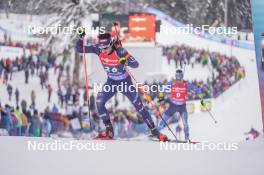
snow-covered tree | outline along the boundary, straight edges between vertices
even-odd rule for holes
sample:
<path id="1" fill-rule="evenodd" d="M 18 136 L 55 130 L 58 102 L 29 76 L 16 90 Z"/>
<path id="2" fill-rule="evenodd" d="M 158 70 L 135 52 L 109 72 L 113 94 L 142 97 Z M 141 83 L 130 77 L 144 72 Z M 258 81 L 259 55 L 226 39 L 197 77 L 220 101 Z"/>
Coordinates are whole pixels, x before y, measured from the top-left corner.
<path id="1" fill-rule="evenodd" d="M 58 4 L 56 0 L 50 0 L 49 3 L 48 13 L 51 14 L 51 18 L 46 22 L 45 27 L 50 27 L 59 26 L 61 29 L 70 28 L 74 29 L 68 35 L 63 32 L 54 34 L 50 33 L 45 41 L 46 46 L 52 48 L 53 53 L 59 55 L 63 53 L 69 53 L 63 56 L 70 58 L 74 58 L 75 62 L 75 66 L 73 71 L 74 73 L 74 80 L 79 80 L 75 77 L 79 77 L 80 65 L 80 58 L 78 54 L 74 52 L 75 41 L 78 36 L 77 31 L 78 27 L 82 27 L 82 26 L 86 27 L 84 23 L 91 20 L 90 16 L 92 12 L 101 13 L 104 9 L 108 8 L 108 5 L 116 2 L 120 3 L 120 1 L 114 0 L 99 1 L 97 0 L 67 0 L 62 2 Z M 39 13 L 42 13 L 42 4 L 47 1 L 42 0 L 37 3 L 35 9 L 33 9 Z"/>
<path id="2" fill-rule="evenodd" d="M 186 23 L 190 23 L 199 26 L 206 24 L 210 25 L 217 19 L 220 23 L 224 24 L 224 10 L 225 0 L 132 0 L 134 1 L 128 0 L 81 0 L 0 0 L 0 9 L 6 10 L 6 8 L 10 1 L 13 3 L 12 8 L 8 9 L 9 11 L 17 13 L 29 13 L 30 10 L 34 14 L 47 14 L 56 13 L 60 12 L 62 8 L 67 4 L 72 3 L 77 5 L 82 3 L 82 1 L 88 5 L 85 7 L 90 13 L 94 12 L 103 13 L 120 13 L 137 11 L 141 11 L 147 7 L 154 7 L 162 11 L 180 21 Z M 252 29 L 251 8 L 250 0 L 227 0 L 228 4 L 228 26 L 237 26 L 242 29 Z M 33 5 L 31 8 L 31 1 Z"/>

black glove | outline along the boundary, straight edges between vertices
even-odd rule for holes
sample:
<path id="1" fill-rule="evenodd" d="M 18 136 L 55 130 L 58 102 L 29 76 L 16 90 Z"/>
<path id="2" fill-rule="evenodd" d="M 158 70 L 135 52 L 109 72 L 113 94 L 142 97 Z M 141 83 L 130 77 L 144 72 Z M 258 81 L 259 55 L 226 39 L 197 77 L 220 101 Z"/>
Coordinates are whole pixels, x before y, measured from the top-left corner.
<path id="1" fill-rule="evenodd" d="M 200 102 L 201 105 L 204 106 L 205 106 L 205 103 L 203 99 L 201 99 Z"/>
<path id="2" fill-rule="evenodd" d="M 85 30 L 85 28 L 83 27 L 79 27 L 78 30 L 78 34 L 80 38 L 82 38 L 86 35 Z"/>

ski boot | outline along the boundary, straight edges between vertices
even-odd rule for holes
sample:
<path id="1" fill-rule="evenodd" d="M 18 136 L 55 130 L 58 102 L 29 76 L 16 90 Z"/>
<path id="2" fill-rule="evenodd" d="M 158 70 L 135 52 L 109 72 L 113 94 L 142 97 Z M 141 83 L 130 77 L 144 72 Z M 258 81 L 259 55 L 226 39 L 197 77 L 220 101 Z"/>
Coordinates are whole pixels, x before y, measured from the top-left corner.
<path id="1" fill-rule="evenodd" d="M 104 130 L 100 132 L 99 133 L 97 137 L 94 139 L 99 140 L 112 140 L 114 136 L 113 128 L 112 125 L 107 125 L 105 130 Z"/>
<path id="2" fill-rule="evenodd" d="M 159 141 L 163 142 L 170 141 L 166 135 L 158 131 L 157 128 L 155 128 L 151 130 L 152 135 L 157 138 L 158 138 Z"/>

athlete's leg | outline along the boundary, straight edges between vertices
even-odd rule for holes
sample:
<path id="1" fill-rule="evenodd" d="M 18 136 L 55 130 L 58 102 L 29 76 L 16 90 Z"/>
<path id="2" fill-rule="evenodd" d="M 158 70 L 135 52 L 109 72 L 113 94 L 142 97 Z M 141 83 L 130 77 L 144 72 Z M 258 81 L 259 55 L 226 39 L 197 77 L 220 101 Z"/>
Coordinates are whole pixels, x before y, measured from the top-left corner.
<path id="1" fill-rule="evenodd" d="M 130 77 L 125 80 L 123 80 L 127 82 L 127 85 L 128 89 L 126 89 L 122 92 L 132 103 L 136 109 L 141 115 L 144 121 L 150 129 L 151 130 L 151 134 L 156 137 L 161 141 L 166 141 L 168 140 L 167 136 L 159 132 L 155 126 L 155 125 L 149 113 L 143 104 L 141 100 L 140 95 L 136 90 L 136 89 L 133 84 Z"/>
<path id="2" fill-rule="evenodd" d="M 184 128 L 185 140 L 189 140 L 189 132 L 188 117 L 188 113 L 186 109 L 186 105 L 184 105 L 180 108 L 182 108 L 180 112 L 180 113 L 183 123 Z"/>
<path id="3" fill-rule="evenodd" d="M 123 94 L 129 99 L 136 109 L 141 115 L 144 121 L 150 129 L 156 128 L 155 127 L 155 125 L 149 113 L 146 109 L 141 100 L 140 95 L 137 91 L 132 82 L 130 78 L 127 78 L 126 80 L 128 89 L 126 89 L 122 92 L 121 93 Z"/>
<path id="4" fill-rule="evenodd" d="M 113 87 L 110 85 L 112 85 L 111 81 L 107 80 L 107 82 L 103 85 L 102 89 L 97 95 L 96 102 L 97 108 L 99 115 L 99 116 L 103 121 L 105 125 L 110 124 L 109 121 L 110 123 L 109 115 L 107 110 L 105 106 L 106 102 L 111 98 L 113 97 L 116 92 L 116 90 L 110 87 Z"/>
<path id="5" fill-rule="evenodd" d="M 162 117 L 163 117 L 163 118 L 166 122 L 173 116 L 177 109 L 174 104 L 170 102 L 169 107 L 164 113 Z M 166 125 L 164 121 L 162 120 L 161 120 L 158 126 L 159 131 L 160 130 L 163 129 Z"/>

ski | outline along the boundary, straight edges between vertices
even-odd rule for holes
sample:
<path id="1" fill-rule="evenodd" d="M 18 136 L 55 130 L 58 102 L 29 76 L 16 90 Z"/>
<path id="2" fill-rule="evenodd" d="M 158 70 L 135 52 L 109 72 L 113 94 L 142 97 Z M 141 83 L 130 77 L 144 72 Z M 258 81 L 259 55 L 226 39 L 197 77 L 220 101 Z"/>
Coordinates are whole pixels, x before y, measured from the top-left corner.
<path id="1" fill-rule="evenodd" d="M 196 141 L 191 141 L 177 140 L 169 140 L 166 142 L 173 143 L 177 143 L 181 144 L 179 143 L 188 144 L 197 144 L 202 142 Z M 161 142 L 159 140 L 155 139 L 150 139 L 150 141 L 159 142 Z"/>
<path id="2" fill-rule="evenodd" d="M 177 143 L 183 143 L 196 144 L 197 144 L 202 142 L 196 141 L 190 141 L 176 140 L 171 140 L 168 142 Z"/>
<path id="3" fill-rule="evenodd" d="M 149 138 L 145 140 L 144 139 L 136 138 L 114 138 L 110 139 L 104 138 L 98 138 L 96 137 L 91 140 L 97 140 L 101 141 L 99 140 L 106 141 L 136 141 L 140 142 L 145 141 L 162 142 L 158 140 L 159 139 L 153 138 Z M 169 140 L 165 142 L 176 143 L 181 143 L 196 144 L 200 143 L 202 142 L 196 141 L 192 141 L 176 140 Z"/>
<path id="4" fill-rule="evenodd" d="M 201 142 L 198 141 L 194 141 L 188 140 L 190 141 L 180 140 L 168 140 L 168 142 L 175 143 L 185 143 L 196 144 Z M 159 140 L 151 135 L 148 136 L 149 140 L 159 142 Z"/>

